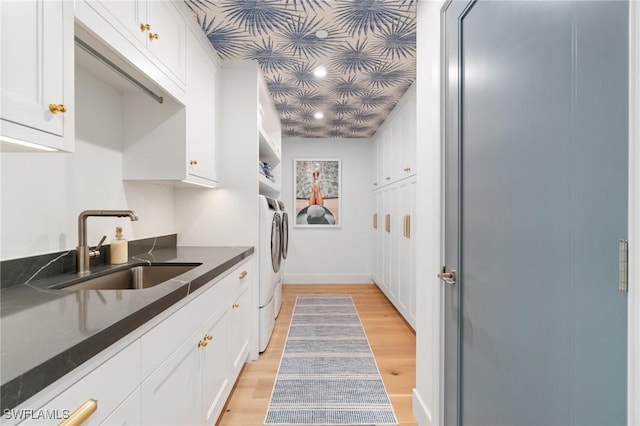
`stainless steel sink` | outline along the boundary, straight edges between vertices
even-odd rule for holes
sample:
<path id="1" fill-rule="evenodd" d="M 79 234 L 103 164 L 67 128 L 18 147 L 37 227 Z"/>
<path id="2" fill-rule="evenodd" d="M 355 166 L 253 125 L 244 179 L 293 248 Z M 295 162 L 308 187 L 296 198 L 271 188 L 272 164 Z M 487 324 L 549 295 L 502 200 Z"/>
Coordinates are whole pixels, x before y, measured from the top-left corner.
<path id="1" fill-rule="evenodd" d="M 142 289 L 152 287 L 167 281 L 180 275 L 200 265 L 196 263 L 190 264 L 162 264 L 135 266 L 126 269 L 113 272 L 67 285 L 54 286 L 53 288 L 67 290 L 106 290 L 129 289 Z"/>

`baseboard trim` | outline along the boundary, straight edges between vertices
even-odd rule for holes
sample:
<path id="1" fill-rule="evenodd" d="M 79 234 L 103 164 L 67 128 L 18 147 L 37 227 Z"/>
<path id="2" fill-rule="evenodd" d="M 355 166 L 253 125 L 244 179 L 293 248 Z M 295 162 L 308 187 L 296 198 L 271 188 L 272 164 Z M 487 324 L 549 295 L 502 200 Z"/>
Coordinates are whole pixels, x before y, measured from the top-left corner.
<path id="1" fill-rule="evenodd" d="M 431 414 L 417 390 L 414 387 L 413 392 L 413 413 L 419 426 L 423 426 L 432 425 L 432 418 Z"/>
<path id="2" fill-rule="evenodd" d="M 284 275 L 284 284 L 372 284 L 371 275 L 330 275 L 315 274 L 311 275 Z"/>

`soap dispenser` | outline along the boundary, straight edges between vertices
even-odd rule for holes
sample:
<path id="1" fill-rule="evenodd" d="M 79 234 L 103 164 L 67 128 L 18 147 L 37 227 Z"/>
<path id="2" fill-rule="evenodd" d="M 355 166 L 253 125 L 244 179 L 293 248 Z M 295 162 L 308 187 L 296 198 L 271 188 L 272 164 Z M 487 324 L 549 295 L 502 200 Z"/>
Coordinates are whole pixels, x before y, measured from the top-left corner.
<path id="1" fill-rule="evenodd" d="M 127 240 L 123 238 L 122 233 L 122 227 L 116 227 L 115 239 L 111 241 L 110 248 L 110 260 L 111 264 L 122 264 L 127 263 L 128 259 L 128 244 Z"/>

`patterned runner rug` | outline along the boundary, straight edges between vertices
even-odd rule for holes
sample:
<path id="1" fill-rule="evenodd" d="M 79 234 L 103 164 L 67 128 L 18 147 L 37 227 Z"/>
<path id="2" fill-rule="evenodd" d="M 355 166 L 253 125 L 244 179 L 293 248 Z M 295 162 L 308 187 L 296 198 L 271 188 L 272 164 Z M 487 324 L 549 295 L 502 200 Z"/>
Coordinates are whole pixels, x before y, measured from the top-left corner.
<path id="1" fill-rule="evenodd" d="M 350 295 L 306 295 L 297 297 L 283 353 L 264 424 L 269 425 L 394 425 L 398 423 L 355 306 Z"/>

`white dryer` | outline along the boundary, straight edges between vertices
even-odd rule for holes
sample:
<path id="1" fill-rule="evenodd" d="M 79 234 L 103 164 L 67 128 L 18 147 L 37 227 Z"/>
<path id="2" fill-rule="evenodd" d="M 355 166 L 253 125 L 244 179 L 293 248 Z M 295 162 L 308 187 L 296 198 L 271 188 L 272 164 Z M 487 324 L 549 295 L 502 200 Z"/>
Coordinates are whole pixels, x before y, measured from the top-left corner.
<path id="1" fill-rule="evenodd" d="M 259 218 L 260 222 L 259 231 L 259 304 L 259 339 L 260 353 L 266 349 L 275 324 L 276 310 L 276 301 L 274 297 L 276 290 L 281 280 L 280 276 L 281 262 L 281 239 L 282 235 L 281 224 L 281 216 L 278 210 L 278 205 L 275 199 L 259 195 Z"/>
<path id="2" fill-rule="evenodd" d="M 277 202 L 281 219 L 281 266 L 279 274 L 280 280 L 276 287 L 274 296 L 275 300 L 275 316 L 278 317 L 282 303 L 282 286 L 284 279 L 284 270 L 288 254 L 289 232 L 289 223 L 288 214 L 285 210 L 285 206 L 283 202 L 278 200 Z"/>

